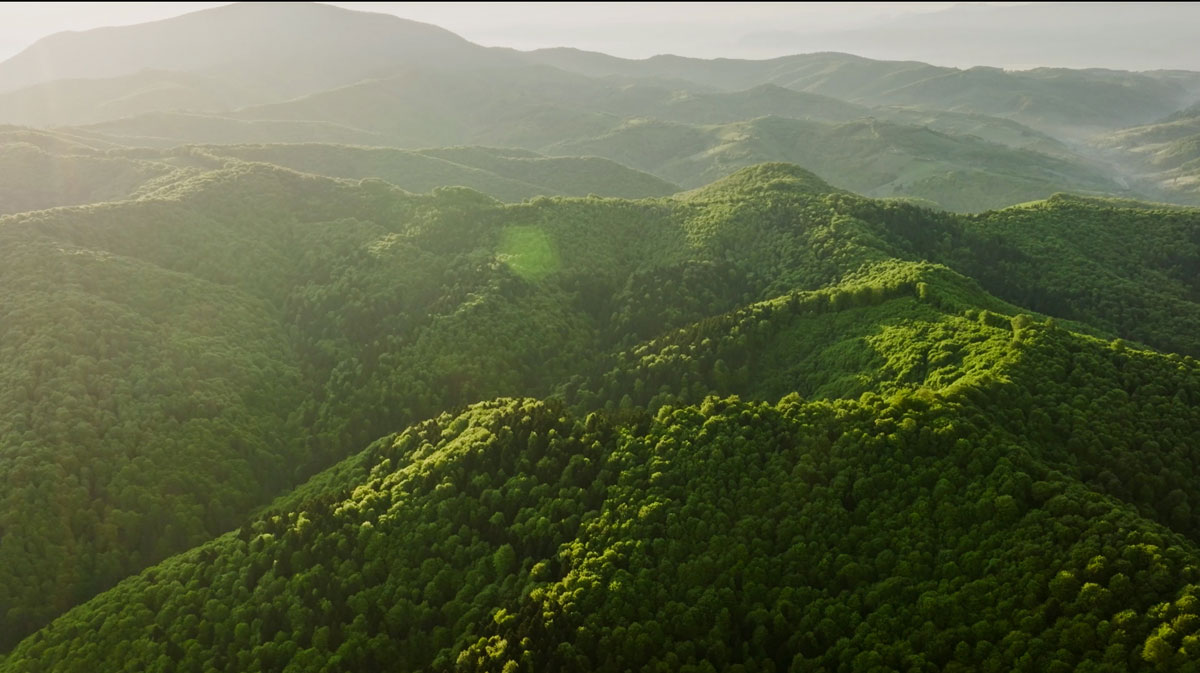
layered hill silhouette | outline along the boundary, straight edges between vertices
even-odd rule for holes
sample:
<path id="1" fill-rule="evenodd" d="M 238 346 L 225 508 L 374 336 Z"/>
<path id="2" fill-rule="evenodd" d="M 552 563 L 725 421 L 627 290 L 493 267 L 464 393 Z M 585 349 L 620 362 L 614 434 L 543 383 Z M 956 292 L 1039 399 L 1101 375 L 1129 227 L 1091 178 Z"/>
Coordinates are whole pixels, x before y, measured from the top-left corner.
<path id="1" fill-rule="evenodd" d="M 605 159 L 578 157 L 547 157 L 526 151 L 478 147 L 456 147 L 413 151 L 385 148 L 308 143 L 300 144 L 187 146 L 163 150 L 125 147 L 90 137 L 16 127 L 0 128 L 0 213 L 140 198 L 205 170 L 217 169 L 234 162 L 268 163 L 314 174 L 354 180 L 378 179 L 417 193 L 448 186 L 466 186 L 503 201 L 518 201 L 537 196 L 591 194 L 632 198 L 667 195 L 681 190 L 678 186 Z"/>
<path id="2" fill-rule="evenodd" d="M 897 195 L 928 201 L 953 210 L 982 210 L 1043 198 L 1059 190 L 1192 202 L 1188 175 L 1141 166 L 1141 151 L 1100 158 L 1078 144 L 1094 135 L 1161 120 L 1200 100 L 1200 74 L 1181 71 L 1126 72 L 1110 70 L 948 68 L 913 62 L 878 61 L 840 53 L 805 54 L 763 61 L 661 57 L 637 61 L 566 49 L 523 52 L 478 46 L 437 27 L 388 16 L 300 2 L 269 5 L 234 4 L 152 23 L 50 36 L 0 65 L 0 122 L 37 127 L 74 127 L 68 132 L 115 144 L 166 149 L 185 144 L 331 143 L 408 149 L 476 145 L 554 153 L 589 152 L 650 172 L 663 180 L 693 188 L 747 164 L 779 160 L 808 165 L 838 187 L 877 196 Z M 868 119 L 890 122 L 905 142 L 858 133 Z M 802 124 L 785 130 L 780 143 L 778 124 L 763 117 L 834 124 L 834 129 Z M 617 148 L 633 128 L 644 157 Z M 654 138 L 643 137 L 647 129 L 669 129 Z"/>
<path id="3" fill-rule="evenodd" d="M 1074 135 L 1153 121 L 1195 101 L 1200 93 L 1200 73 L 1171 71 L 1138 73 L 1104 70 L 1036 69 L 1025 71 L 1009 71 L 986 67 L 966 69 L 939 67 L 917 62 L 878 61 L 841 53 L 806 54 L 759 61 L 729 59 L 707 60 L 664 55 L 640 61 L 569 49 L 552 49 L 533 52 L 531 57 L 540 62 L 592 76 L 651 76 L 687 81 L 724 90 L 771 84 L 868 105 L 910 105 L 922 108 L 969 112 L 1011 119 L 1045 131 Z"/>
<path id="4" fill-rule="evenodd" d="M 188 110 L 199 113 L 217 113 L 274 100 L 269 91 L 214 76 L 159 70 L 142 70 L 133 74 L 102 78 L 64 78 L 36 84 L 0 94 L 0 122 L 7 124 L 46 127 L 82 125 L 165 111 Z"/>
<path id="5" fill-rule="evenodd" d="M 788 161 L 808 166 L 835 185 L 869 195 L 914 197 L 956 211 L 976 211 L 1045 198 L 1062 190 L 1109 194 L 1129 191 L 1099 170 L 1077 160 L 1056 158 L 1030 150 L 1012 149 L 971 136 L 950 135 L 930 129 L 870 119 L 834 124 L 765 116 L 748 122 L 703 126 L 636 120 L 596 138 L 553 145 L 547 151 L 556 154 L 591 154 L 606 157 L 693 188 L 744 166 L 767 161 Z"/>
<path id="6" fill-rule="evenodd" d="M 1200 21 L 1200 10 L 1190 4 L 1162 3 L 1147 6 L 1134 4 L 1058 3 L 999 5 L 961 3 L 930 12 L 899 13 L 870 25 L 832 31 L 794 30 L 778 27 L 750 32 L 738 39 L 738 45 L 763 50 L 796 49 L 801 46 L 807 51 L 839 50 L 881 59 L 898 58 L 942 63 L 1006 65 L 1013 68 L 1043 63 L 1072 68 L 1119 67 L 1131 70 L 1200 69 L 1200 60 L 1188 49 L 1191 42 L 1190 26 Z"/>
<path id="7" fill-rule="evenodd" d="M 840 187 L 878 196 L 904 196 L 923 199 L 953 210 L 982 210 L 1043 198 L 1062 190 L 1128 195 L 1132 190 L 1056 141 L 1019 124 L 976 115 L 891 108 L 870 109 L 771 85 L 736 93 L 689 93 L 654 84 L 623 84 L 595 80 L 544 67 L 454 73 L 438 70 L 415 70 L 383 80 L 373 80 L 283 103 L 250 107 L 221 116 L 178 113 L 155 113 L 91 125 L 80 131 L 120 143 L 166 147 L 181 143 L 248 142 L 296 142 L 305 136 L 327 142 L 412 147 L 467 144 L 518 147 L 552 155 L 604 157 L 686 187 L 696 187 L 746 165 L 767 161 L 788 161 L 807 165 Z"/>
<path id="8" fill-rule="evenodd" d="M 187 173 L 166 164 L 106 155 L 82 146 L 75 146 L 65 154 L 53 150 L 49 151 L 31 142 L 8 142 L 0 145 L 0 214 L 5 214 L 63 206 L 127 199 L 157 184 L 183 178 Z"/>
<path id="9" fill-rule="evenodd" d="M 827 53 L 760 61 L 659 57 L 637 61 L 566 49 L 525 52 L 481 47 L 433 26 L 318 4 L 230 5 L 151 24 L 51 36 L 0 66 L 0 402 L 0 672 L 128 670 L 228 671 L 783 671 L 1186 671 L 1200 668 L 1200 411 L 1200 209 L 1191 208 L 1198 73 L 948 68 Z"/>

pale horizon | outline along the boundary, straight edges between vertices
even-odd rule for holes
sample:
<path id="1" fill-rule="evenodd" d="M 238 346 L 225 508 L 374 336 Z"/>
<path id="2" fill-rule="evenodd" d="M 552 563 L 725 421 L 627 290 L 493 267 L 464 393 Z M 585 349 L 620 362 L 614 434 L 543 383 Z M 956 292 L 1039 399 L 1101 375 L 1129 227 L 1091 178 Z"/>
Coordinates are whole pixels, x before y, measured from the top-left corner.
<path id="1" fill-rule="evenodd" d="M 993 10 L 1033 4 L 1017 2 L 983 3 L 925 2 L 891 3 L 705 3 L 686 6 L 673 3 L 389 3 L 337 2 L 330 4 L 359 11 L 384 13 L 439 26 L 479 45 L 527 50 L 554 47 L 569 47 L 629 58 L 644 58 L 664 53 L 692 57 L 759 59 L 819 51 L 841 51 L 884 60 L 914 60 L 955 67 L 982 65 L 1021 69 L 1043 66 L 1070 67 L 1103 67 L 1134 70 L 1200 67 L 1200 59 L 1178 53 L 1172 33 L 1136 39 L 1122 49 L 1103 49 L 1109 40 L 1085 25 L 1074 22 L 1060 45 L 1040 44 L 1039 26 L 1030 27 L 1029 44 L 1012 45 L 1012 30 Z M 60 32 L 129 25 L 165 19 L 231 3 L 74 3 L 11 3 L 0 6 L 0 62 L 9 58 L 43 38 Z M 1112 3 L 1102 6 L 1115 17 L 1107 23 L 1128 27 L 1140 17 L 1153 15 L 1164 6 Z M 1057 4 L 1030 11 L 1097 14 L 1084 5 Z M 980 33 L 963 37 L 962 24 L 971 25 L 971 13 L 980 17 Z M 913 25 L 919 25 L 927 36 L 916 38 L 905 35 Z M 1078 45 L 1091 41 L 1092 51 Z"/>

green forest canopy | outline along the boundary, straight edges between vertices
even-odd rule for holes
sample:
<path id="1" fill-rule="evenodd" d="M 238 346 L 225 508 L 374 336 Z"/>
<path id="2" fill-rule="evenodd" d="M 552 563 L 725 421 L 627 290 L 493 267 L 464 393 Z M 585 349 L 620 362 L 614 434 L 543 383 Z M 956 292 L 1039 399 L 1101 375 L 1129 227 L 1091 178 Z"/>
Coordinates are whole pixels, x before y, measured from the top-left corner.
<path id="1" fill-rule="evenodd" d="M 762 164 L 680 196 L 639 201 L 554 197 L 507 205 L 461 187 L 416 196 L 378 181 L 347 183 L 258 164 L 234 163 L 170 183 L 137 200 L 13 215 L 3 219 L 3 418 L 0 606 L 7 670 L 360 670 L 380 667 L 500 670 L 852 667 L 857 670 L 1176 670 L 1196 657 L 1194 602 L 1200 508 L 1194 488 L 1197 384 L 1197 211 L 1064 196 L 982 215 L 957 215 L 843 193 L 793 165 Z"/>

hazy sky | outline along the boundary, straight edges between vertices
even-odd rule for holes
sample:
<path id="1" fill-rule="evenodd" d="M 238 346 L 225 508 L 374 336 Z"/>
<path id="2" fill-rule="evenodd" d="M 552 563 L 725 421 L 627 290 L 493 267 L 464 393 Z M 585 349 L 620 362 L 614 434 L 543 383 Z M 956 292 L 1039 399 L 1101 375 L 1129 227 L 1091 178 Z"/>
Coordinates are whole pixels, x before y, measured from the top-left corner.
<path id="1" fill-rule="evenodd" d="M 482 45 L 528 49 L 567 46 L 639 59 L 661 53 L 700 57 L 762 58 L 819 51 L 842 51 L 878 59 L 913 60 L 958 67 L 986 65 L 1020 69 L 1039 66 L 1104 67 L 1136 70 L 1171 68 L 1200 70 L 1200 50 L 1197 46 L 1200 3 L 1008 2 L 974 3 L 934 2 L 799 3 L 387 3 L 331 2 L 352 9 L 387 13 L 438 25 Z M 41 37 L 57 32 L 156 20 L 226 3 L 6 3 L 0 4 L 0 61 L 14 54 Z"/>
<path id="2" fill-rule="evenodd" d="M 788 50 L 780 46 L 763 47 L 740 38 L 767 30 L 806 33 L 863 27 L 900 16 L 950 8 L 954 2 L 780 3 L 533 3 L 373 3 L 337 2 L 329 3 L 359 10 L 391 13 L 410 19 L 436 24 L 479 44 L 527 49 L 554 46 L 570 46 L 629 57 L 647 57 L 661 52 L 703 57 L 721 56 L 754 58 L 778 55 Z M 154 3 L 106 2 L 18 3 L 0 3 L 0 60 L 10 57 L 38 39 L 57 32 L 152 21 L 227 3 Z"/>

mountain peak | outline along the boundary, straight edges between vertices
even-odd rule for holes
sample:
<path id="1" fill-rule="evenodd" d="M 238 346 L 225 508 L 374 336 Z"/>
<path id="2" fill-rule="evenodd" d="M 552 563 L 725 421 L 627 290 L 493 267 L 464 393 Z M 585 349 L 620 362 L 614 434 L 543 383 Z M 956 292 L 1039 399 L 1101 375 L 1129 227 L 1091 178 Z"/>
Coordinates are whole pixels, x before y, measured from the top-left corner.
<path id="1" fill-rule="evenodd" d="M 797 165 L 783 162 L 767 162 L 743 168 L 706 186 L 683 194 L 688 199 L 708 200 L 736 195 L 743 197 L 750 194 L 760 194 L 785 191 L 795 193 L 815 195 L 842 191 L 831 186 L 817 175 Z"/>
<path id="2" fill-rule="evenodd" d="M 56 79 L 114 77 L 134 73 L 149 67 L 165 70 L 239 75 L 244 80 L 270 83 L 282 72 L 294 73 L 298 65 L 309 71 L 306 80 L 282 83 L 289 94 L 349 83 L 377 74 L 380 68 L 401 67 L 432 56 L 442 65 L 477 64 L 501 57 L 442 28 L 386 14 L 355 11 L 318 3 L 236 3 L 148 23 L 60 33 L 46 37 L 0 65 L 0 92 Z"/>

